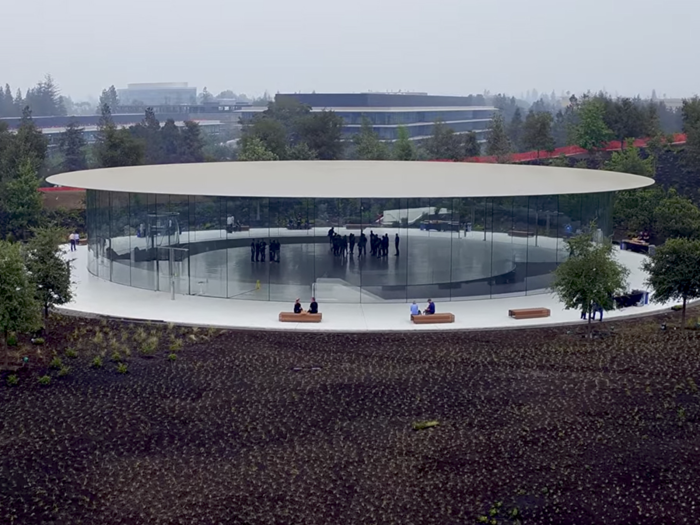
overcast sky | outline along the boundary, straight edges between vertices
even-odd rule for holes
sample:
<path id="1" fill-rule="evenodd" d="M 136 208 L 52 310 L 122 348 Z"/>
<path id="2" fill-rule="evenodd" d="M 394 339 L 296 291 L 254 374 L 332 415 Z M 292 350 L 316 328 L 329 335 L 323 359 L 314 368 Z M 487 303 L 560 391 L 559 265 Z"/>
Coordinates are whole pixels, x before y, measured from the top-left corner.
<path id="1" fill-rule="evenodd" d="M 265 2 L 166 0 L 10 0 L 4 2 L 0 40 L 0 82 L 25 89 L 50 72 L 66 94 L 78 99 L 97 95 L 105 86 L 141 82 L 185 81 L 216 94 L 224 89 L 255 96 L 263 92 L 401 90 L 427 91 L 436 94 L 468 94 L 489 90 L 517 95 L 534 87 L 541 92 L 599 90 L 628 95 L 649 95 L 654 88 L 659 96 L 689 96 L 700 91 L 700 70 L 698 64 L 700 0 L 683 0 L 673 3 L 644 0 L 274 0 Z"/>

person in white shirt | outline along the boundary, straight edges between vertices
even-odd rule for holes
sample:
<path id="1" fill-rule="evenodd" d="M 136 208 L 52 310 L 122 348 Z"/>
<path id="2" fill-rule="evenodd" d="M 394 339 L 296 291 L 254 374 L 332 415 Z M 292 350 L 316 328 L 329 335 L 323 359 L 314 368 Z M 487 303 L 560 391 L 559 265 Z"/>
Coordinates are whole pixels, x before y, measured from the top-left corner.
<path id="1" fill-rule="evenodd" d="M 79 234 L 74 232 L 69 235 L 70 245 L 70 251 L 72 252 L 77 250 L 77 245 L 79 241 Z"/>

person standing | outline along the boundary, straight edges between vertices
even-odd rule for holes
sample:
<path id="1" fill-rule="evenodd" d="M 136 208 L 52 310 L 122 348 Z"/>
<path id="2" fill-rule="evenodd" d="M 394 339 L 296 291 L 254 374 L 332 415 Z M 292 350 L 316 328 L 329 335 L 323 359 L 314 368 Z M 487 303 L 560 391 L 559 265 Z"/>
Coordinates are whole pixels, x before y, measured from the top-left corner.
<path id="1" fill-rule="evenodd" d="M 261 256 L 261 262 L 263 262 L 264 264 L 266 257 L 266 250 L 267 244 L 264 240 L 262 241 L 261 242 L 261 250 L 260 248 Z"/>
<path id="2" fill-rule="evenodd" d="M 397 232 L 395 235 L 394 245 L 395 243 L 395 256 L 398 257 L 399 255 L 399 248 L 400 240 L 399 235 Z"/>
<path id="3" fill-rule="evenodd" d="M 73 252 L 77 250 L 76 243 L 76 238 L 77 234 L 74 232 L 69 235 L 70 247 L 70 251 Z"/>
<path id="4" fill-rule="evenodd" d="M 359 241 L 358 252 L 359 257 L 360 256 L 366 256 L 366 250 L 367 238 L 363 231 L 361 233 Z"/>
<path id="5" fill-rule="evenodd" d="M 256 248 L 256 243 L 254 239 L 251 243 L 251 262 L 255 262 Z"/>
<path id="6" fill-rule="evenodd" d="M 350 253 L 351 256 L 354 256 L 354 250 L 356 242 L 356 238 L 354 234 L 355 233 L 351 233 L 349 237 Z"/>
<path id="7" fill-rule="evenodd" d="M 329 242 L 330 245 L 333 245 L 334 237 L 335 236 L 334 227 L 331 227 L 328 232 Z"/>

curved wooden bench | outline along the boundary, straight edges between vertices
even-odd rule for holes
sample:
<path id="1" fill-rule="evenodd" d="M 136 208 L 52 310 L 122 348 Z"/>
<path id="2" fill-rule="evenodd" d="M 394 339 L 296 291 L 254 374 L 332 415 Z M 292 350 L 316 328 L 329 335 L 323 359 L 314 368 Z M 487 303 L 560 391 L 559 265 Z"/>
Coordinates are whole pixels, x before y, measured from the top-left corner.
<path id="1" fill-rule="evenodd" d="M 512 309 L 507 312 L 509 316 L 515 319 L 523 319 L 540 318 L 549 317 L 551 313 L 548 308 L 531 308 L 527 309 Z"/>
<path id="2" fill-rule="evenodd" d="M 423 315 L 411 315 L 411 321 L 415 324 L 435 324 L 452 323 L 456 320 L 454 314 L 450 313 L 435 313 L 437 314 Z"/>
<path id="3" fill-rule="evenodd" d="M 307 313 L 296 314 L 292 312 L 283 312 L 279 314 L 279 322 L 312 323 L 317 323 L 321 322 L 322 318 L 322 313 L 313 314 Z"/>

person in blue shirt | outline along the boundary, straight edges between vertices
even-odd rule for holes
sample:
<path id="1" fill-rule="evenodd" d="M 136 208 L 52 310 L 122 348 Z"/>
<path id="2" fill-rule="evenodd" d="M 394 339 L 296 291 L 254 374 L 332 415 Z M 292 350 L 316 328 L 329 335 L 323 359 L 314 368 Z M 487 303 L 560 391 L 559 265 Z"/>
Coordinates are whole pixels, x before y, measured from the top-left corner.
<path id="1" fill-rule="evenodd" d="M 431 315 L 435 313 L 435 303 L 430 299 L 428 299 L 428 303 L 427 307 L 424 312 L 424 314 L 429 315 Z"/>
<path id="2" fill-rule="evenodd" d="M 421 312 L 418 306 L 415 301 L 414 301 L 410 307 L 410 311 L 412 316 L 417 315 L 421 315 Z"/>

